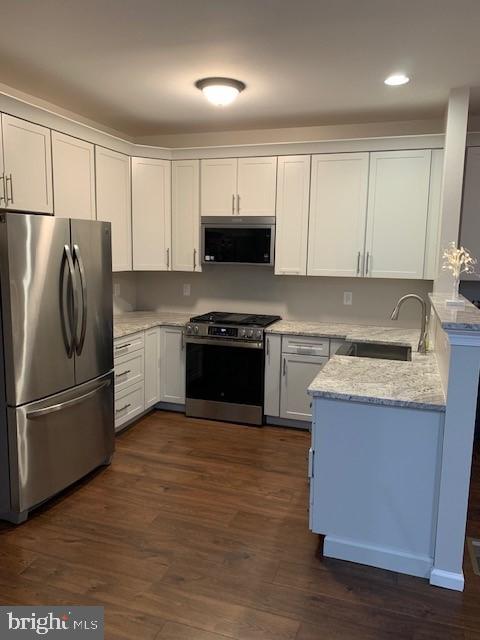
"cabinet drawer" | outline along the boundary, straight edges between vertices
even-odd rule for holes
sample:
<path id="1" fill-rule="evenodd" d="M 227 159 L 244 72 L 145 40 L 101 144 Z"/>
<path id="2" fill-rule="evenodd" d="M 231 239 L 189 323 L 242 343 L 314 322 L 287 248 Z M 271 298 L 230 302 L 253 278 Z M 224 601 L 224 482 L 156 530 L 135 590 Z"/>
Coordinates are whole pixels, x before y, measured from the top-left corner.
<path id="1" fill-rule="evenodd" d="M 144 411 L 144 386 L 142 381 L 141 383 L 131 386 L 120 392 L 115 394 L 115 430 L 118 430 L 120 427 L 129 422 Z"/>
<path id="2" fill-rule="evenodd" d="M 302 355 L 323 356 L 329 356 L 329 351 L 330 343 L 329 339 L 323 339 L 314 337 L 302 336 L 284 336 L 282 339 L 282 352 Z"/>
<path id="3" fill-rule="evenodd" d="M 114 358 L 139 350 L 144 348 L 144 331 L 118 338 L 114 340 Z"/>
<path id="4" fill-rule="evenodd" d="M 140 350 L 133 353 L 122 356 L 115 359 L 115 373 L 114 377 L 115 383 L 115 390 L 117 393 L 127 387 L 135 383 L 142 382 L 144 379 L 144 352 Z"/>

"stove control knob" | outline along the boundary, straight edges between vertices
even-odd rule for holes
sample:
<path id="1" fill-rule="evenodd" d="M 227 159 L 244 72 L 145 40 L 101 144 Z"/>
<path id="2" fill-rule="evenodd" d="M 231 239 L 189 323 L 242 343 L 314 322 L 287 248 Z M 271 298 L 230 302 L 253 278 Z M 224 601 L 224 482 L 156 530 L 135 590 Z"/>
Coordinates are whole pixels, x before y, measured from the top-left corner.
<path id="1" fill-rule="evenodd" d="M 191 336 L 193 329 L 191 324 L 187 324 L 186 327 L 186 334 Z"/>
<path id="2" fill-rule="evenodd" d="M 254 334 L 253 329 L 249 329 L 247 332 L 247 337 L 249 338 L 253 338 Z"/>
<path id="3" fill-rule="evenodd" d="M 238 334 L 239 338 L 245 338 L 246 336 L 246 330 L 244 328 L 240 328 Z"/>
<path id="4" fill-rule="evenodd" d="M 194 325 L 193 327 L 193 331 L 195 335 L 198 335 L 199 331 L 199 329 L 198 325 Z"/>
<path id="5" fill-rule="evenodd" d="M 257 340 L 261 340 L 262 338 L 262 331 L 260 330 L 256 330 L 255 333 L 255 337 Z"/>

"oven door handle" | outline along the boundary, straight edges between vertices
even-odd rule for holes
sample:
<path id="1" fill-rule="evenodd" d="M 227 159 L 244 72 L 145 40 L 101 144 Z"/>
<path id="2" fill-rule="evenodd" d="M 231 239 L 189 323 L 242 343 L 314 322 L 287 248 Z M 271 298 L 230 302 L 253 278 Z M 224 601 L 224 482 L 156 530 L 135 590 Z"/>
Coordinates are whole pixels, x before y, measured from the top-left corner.
<path id="1" fill-rule="evenodd" d="M 188 336 L 186 339 L 186 344 L 193 344 L 219 346 L 225 346 L 241 348 L 256 349 L 263 349 L 264 346 L 263 341 L 255 341 L 231 340 L 220 338 L 217 339 L 213 338 L 197 338 Z"/>

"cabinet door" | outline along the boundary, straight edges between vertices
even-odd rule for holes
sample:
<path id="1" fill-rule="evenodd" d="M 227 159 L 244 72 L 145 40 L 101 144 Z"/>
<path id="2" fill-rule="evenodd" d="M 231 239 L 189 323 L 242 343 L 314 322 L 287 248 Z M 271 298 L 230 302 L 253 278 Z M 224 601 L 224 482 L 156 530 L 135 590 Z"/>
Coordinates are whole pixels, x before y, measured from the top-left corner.
<path id="1" fill-rule="evenodd" d="M 8 208 L 45 213 L 53 213 L 52 181 L 51 143 L 50 129 L 8 115 L 2 114 L 1 118 L 3 134 L 4 158 L 4 167 L 9 201 Z"/>
<path id="2" fill-rule="evenodd" d="M 365 275 L 372 277 L 395 278 L 423 278 L 430 174 L 431 154 L 430 150 L 376 152 L 371 154 L 369 184 L 366 243 L 366 252 Z"/>
<path id="3" fill-rule="evenodd" d="M 161 327 L 160 370 L 160 398 L 162 402 L 181 404 L 185 404 L 185 354 L 183 328 L 173 327 Z"/>
<path id="4" fill-rule="evenodd" d="M 158 271 L 170 270 L 171 258 L 171 161 L 143 158 L 132 158 L 132 217 L 133 239 L 133 270 Z"/>
<path id="5" fill-rule="evenodd" d="M 145 410 L 160 401 L 160 334 L 161 330 L 158 326 L 145 331 L 145 375 L 144 379 L 145 399 Z"/>
<path id="6" fill-rule="evenodd" d="M 264 403 L 264 415 L 275 416 L 280 416 L 280 381 L 281 359 L 281 336 L 277 335 L 267 334 L 265 338 L 265 380 Z"/>
<path id="7" fill-rule="evenodd" d="M 278 159 L 277 203 L 276 210 L 276 238 L 275 261 L 275 274 L 282 275 L 306 275 L 308 226 L 310 178 L 310 156 L 285 156 Z"/>
<path id="8" fill-rule="evenodd" d="M 97 207 L 97 220 L 112 222 L 112 271 L 125 271 L 132 270 L 131 198 L 130 160 L 128 156 L 100 147 L 96 147 L 96 185 Z"/>
<path id="9" fill-rule="evenodd" d="M 306 356 L 290 354 L 282 354 L 282 361 L 281 384 L 281 407 L 280 414 L 281 418 L 310 421 L 312 416 L 311 399 L 307 392 L 308 387 L 329 358 L 320 356 Z"/>
<path id="10" fill-rule="evenodd" d="M 307 275 L 352 277 L 361 275 L 365 232 L 369 162 L 368 153 L 341 153 L 316 155 L 312 157 L 312 166 Z"/>
<path id="11" fill-rule="evenodd" d="M 64 217 L 82 219 L 95 219 L 96 215 L 95 208 L 95 172 L 94 145 L 79 139 L 54 131 L 52 137 L 53 176 L 55 216 Z"/>
<path id="12" fill-rule="evenodd" d="M 235 211 L 237 188 L 237 159 L 214 159 L 202 160 L 200 165 L 201 173 L 201 216 L 226 216 L 233 215 Z"/>
<path id="13" fill-rule="evenodd" d="M 472 256 L 480 257 L 480 147 L 470 147 L 467 152 L 465 172 L 461 222 L 460 244 L 469 250 Z M 473 275 L 462 274 L 462 280 L 478 280 L 478 276 Z"/>
<path id="14" fill-rule="evenodd" d="M 443 170 L 444 153 L 443 149 L 433 149 L 431 152 L 431 162 L 427 224 L 425 253 L 424 278 L 434 280 L 437 276 L 440 253 L 441 206 Z"/>
<path id="15" fill-rule="evenodd" d="M 275 216 L 276 200 L 276 183 L 277 161 L 276 157 L 259 157 L 255 158 L 240 158 L 238 161 L 238 180 L 236 210 L 236 214 L 242 216 Z"/>
<path id="16" fill-rule="evenodd" d="M 200 254 L 200 222 L 199 199 L 200 186 L 199 181 L 199 160 L 189 160 L 172 162 L 172 271 L 201 271 Z"/>

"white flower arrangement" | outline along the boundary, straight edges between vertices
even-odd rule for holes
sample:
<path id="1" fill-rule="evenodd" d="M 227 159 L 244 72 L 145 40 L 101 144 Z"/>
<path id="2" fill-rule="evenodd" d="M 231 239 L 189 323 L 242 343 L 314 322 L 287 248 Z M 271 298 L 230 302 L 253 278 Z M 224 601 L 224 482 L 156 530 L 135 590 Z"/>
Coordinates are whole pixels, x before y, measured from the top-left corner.
<path id="1" fill-rule="evenodd" d="M 463 306 L 464 302 L 459 296 L 458 291 L 461 273 L 475 274 L 475 266 L 477 263 L 477 259 L 473 258 L 468 250 L 461 246 L 457 247 L 456 243 L 453 240 L 444 251 L 442 256 L 443 260 L 442 269 L 450 271 L 453 277 L 453 298 L 447 301 L 447 305 Z"/>

